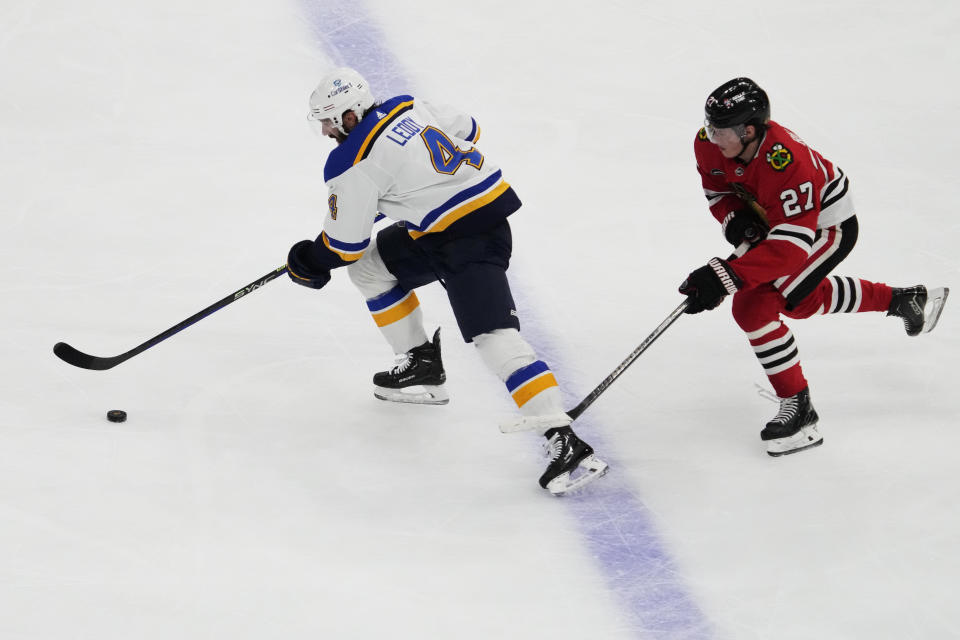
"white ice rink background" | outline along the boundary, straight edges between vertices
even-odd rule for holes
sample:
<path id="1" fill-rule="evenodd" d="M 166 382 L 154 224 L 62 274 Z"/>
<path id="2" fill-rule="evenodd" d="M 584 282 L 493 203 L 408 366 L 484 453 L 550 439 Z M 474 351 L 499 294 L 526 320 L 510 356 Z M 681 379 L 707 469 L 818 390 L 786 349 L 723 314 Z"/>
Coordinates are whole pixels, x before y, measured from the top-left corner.
<path id="1" fill-rule="evenodd" d="M 51 346 L 61 339 L 98 356 L 122 353 L 284 262 L 289 244 L 318 234 L 325 206 L 322 166 L 330 144 L 313 136 L 305 120 L 307 95 L 333 64 L 350 63 L 366 74 L 381 97 L 404 92 L 462 106 L 481 122 L 480 150 L 498 162 L 524 202 L 513 224 L 515 252 L 510 274 L 525 333 L 551 365 L 573 407 L 680 302 L 675 288 L 689 270 L 728 250 L 701 194 L 691 149 L 707 92 L 731 77 L 748 74 L 769 91 L 777 118 L 850 174 L 861 227 L 859 244 L 837 273 L 890 283 L 958 286 L 957 149 L 960 145 L 959 7 L 947 2 L 643 3 L 296 1 L 5 2 L 0 7 L 0 197 L 3 225 L 0 286 L 0 639 L 400 638 L 901 640 L 959 637 L 960 509 L 956 383 L 960 299 L 950 301 L 935 333 L 908 339 L 899 320 L 872 313 L 791 321 L 820 418 L 824 447 L 778 460 L 766 456 L 757 433 L 777 407 L 756 393 L 764 375 L 725 305 L 712 313 L 681 318 L 576 424 L 612 466 L 610 474 L 579 495 L 556 500 L 539 489 L 540 439 L 532 434 L 501 435 L 496 423 L 513 412 L 504 388 L 461 340 L 440 286 L 419 291 L 429 329 L 442 326 L 451 403 L 446 407 L 391 406 L 372 398 L 369 377 L 393 358 L 344 272 L 318 293 L 278 280 L 109 372 L 83 371 L 55 359 Z M 124 425 L 104 420 L 111 407 L 130 412 Z"/>

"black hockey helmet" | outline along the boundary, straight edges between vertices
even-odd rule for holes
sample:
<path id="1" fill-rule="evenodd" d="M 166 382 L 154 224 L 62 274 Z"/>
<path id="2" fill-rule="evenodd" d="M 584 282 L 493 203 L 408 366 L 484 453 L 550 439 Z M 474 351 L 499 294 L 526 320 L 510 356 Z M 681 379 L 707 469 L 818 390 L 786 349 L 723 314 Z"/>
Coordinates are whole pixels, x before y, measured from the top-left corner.
<path id="1" fill-rule="evenodd" d="M 743 77 L 737 77 L 723 84 L 710 94 L 705 105 L 705 114 L 706 124 L 719 128 L 727 128 L 742 125 L 755 125 L 759 130 L 763 128 L 771 113 L 770 104 L 767 94 L 753 80 Z"/>

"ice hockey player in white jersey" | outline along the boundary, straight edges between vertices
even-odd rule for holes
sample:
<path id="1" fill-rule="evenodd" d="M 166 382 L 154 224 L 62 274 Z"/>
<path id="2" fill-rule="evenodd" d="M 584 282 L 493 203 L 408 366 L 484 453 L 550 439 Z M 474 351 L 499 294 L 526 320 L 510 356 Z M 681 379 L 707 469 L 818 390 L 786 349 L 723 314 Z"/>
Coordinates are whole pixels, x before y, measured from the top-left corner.
<path id="1" fill-rule="evenodd" d="M 512 237 L 507 217 L 519 209 L 521 202 L 496 165 L 474 146 L 481 131 L 471 116 L 403 94 L 378 103 L 364 79 L 355 70 L 340 67 L 324 77 L 310 97 L 308 118 L 321 135 L 338 141 L 326 160 L 324 178 L 328 187 L 328 209 L 321 234 L 314 240 L 301 240 L 290 249 L 287 262 L 289 277 L 299 284 L 317 289 L 329 282 L 331 270 L 343 266 L 362 295 L 375 322 L 398 358 L 392 369 L 374 375 L 374 394 L 382 400 L 431 404 L 448 403 L 438 330 L 428 340 L 415 288 L 437 281 L 444 286 L 464 341 L 474 343 L 487 367 L 503 381 L 527 423 L 543 430 L 549 462 L 539 484 L 555 495 L 582 487 L 607 471 L 607 465 L 572 430 L 554 374 L 519 333 L 519 321 L 506 275 L 512 250 Z M 396 221 L 371 237 L 375 221 L 384 216 Z"/>

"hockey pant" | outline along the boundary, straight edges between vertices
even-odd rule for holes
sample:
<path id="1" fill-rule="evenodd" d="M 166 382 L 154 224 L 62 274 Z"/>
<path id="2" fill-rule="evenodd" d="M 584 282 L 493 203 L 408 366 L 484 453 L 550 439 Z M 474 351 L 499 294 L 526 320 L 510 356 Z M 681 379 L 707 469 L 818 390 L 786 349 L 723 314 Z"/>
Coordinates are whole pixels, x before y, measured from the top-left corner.
<path id="1" fill-rule="evenodd" d="M 464 341 L 474 343 L 487 367 L 503 382 L 523 415 L 537 416 L 563 413 L 561 394 L 554 374 L 519 333 L 519 322 L 506 274 L 512 249 L 512 238 L 508 222 L 504 220 L 492 229 L 459 237 L 426 236 L 414 241 L 402 225 L 396 224 L 383 229 L 361 258 L 347 268 L 351 280 L 365 298 L 368 309 L 381 332 L 396 354 L 401 354 L 427 341 L 420 304 L 414 288 L 439 280 L 443 283 Z"/>
<path id="2" fill-rule="evenodd" d="M 801 367 L 799 353 L 792 331 L 780 320 L 781 315 L 798 319 L 824 314 L 888 311 L 893 291 L 886 284 L 828 274 L 849 254 L 856 242 L 859 224 L 854 216 L 833 227 L 818 230 L 810 256 L 795 273 L 772 282 L 736 292 L 733 297 L 732 310 L 735 321 L 745 333 L 776 394 L 782 398 L 794 395 L 808 386 Z"/>

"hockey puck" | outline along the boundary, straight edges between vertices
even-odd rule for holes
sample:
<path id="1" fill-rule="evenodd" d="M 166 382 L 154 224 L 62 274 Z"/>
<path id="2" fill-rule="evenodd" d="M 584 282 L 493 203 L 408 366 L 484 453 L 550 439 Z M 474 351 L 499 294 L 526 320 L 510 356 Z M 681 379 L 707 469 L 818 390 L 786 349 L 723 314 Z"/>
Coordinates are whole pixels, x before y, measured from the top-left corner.
<path id="1" fill-rule="evenodd" d="M 107 412 L 107 419 L 112 422 L 119 423 L 125 422 L 127 418 L 127 413 L 122 410 L 111 410 Z"/>

